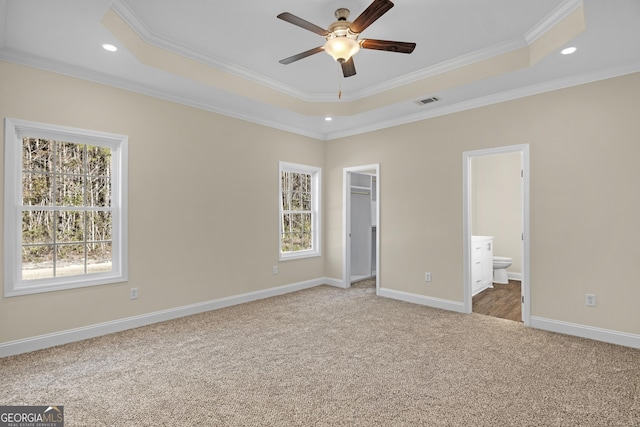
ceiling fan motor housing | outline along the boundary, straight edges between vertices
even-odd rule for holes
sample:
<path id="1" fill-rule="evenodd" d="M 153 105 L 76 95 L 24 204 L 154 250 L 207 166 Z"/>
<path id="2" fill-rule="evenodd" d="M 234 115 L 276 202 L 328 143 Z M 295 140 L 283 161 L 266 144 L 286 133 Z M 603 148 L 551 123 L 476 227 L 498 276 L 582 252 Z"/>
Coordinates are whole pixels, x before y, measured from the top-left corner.
<path id="1" fill-rule="evenodd" d="M 338 21 L 346 21 L 350 14 L 350 10 L 346 8 L 340 8 L 335 11 L 335 16 Z"/>

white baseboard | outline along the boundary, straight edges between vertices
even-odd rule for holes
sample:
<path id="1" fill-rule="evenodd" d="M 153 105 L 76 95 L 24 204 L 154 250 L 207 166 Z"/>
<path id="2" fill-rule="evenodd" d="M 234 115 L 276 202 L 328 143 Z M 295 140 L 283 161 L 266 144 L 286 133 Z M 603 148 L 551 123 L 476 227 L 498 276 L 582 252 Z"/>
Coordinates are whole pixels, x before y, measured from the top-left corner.
<path id="1" fill-rule="evenodd" d="M 328 285 L 340 288 L 346 288 L 343 280 L 332 278 L 321 278 L 257 291 L 189 305 L 82 327 L 8 342 L 0 344 L 0 358 L 83 340 L 191 315 L 297 291 L 321 285 Z M 531 316 L 530 327 L 636 348 L 640 348 L 640 335 L 632 334 L 549 319 Z M 384 288 L 380 288 L 379 296 L 461 313 L 465 313 L 464 303 Z"/>
<path id="2" fill-rule="evenodd" d="M 640 348 L 640 335 L 633 334 L 572 323 L 532 316 L 530 318 L 530 327 L 563 334 L 576 336 L 633 348 Z M 412 303 L 448 310 L 461 313 L 465 313 L 463 303 L 420 295 L 384 288 L 380 288 L 379 296 L 386 297 Z"/>
<path id="3" fill-rule="evenodd" d="M 330 278 L 326 278 L 326 277 L 322 279 L 324 284 L 344 289 L 346 289 L 349 287 L 345 282 L 344 280 L 340 279 Z"/>
<path id="4" fill-rule="evenodd" d="M 461 313 L 465 313 L 464 307 L 464 303 L 421 295 L 385 288 L 380 288 L 378 295 L 384 297 L 422 305 L 442 309 Z"/>
<path id="5" fill-rule="evenodd" d="M 327 278 L 320 278 L 311 280 L 232 296 L 140 315 L 63 331 L 2 343 L 0 345 L 0 358 L 33 351 L 87 339 L 174 319 L 213 310 L 275 296 L 293 292 L 325 284 L 342 287 L 342 280 Z"/>
<path id="6" fill-rule="evenodd" d="M 522 281 L 522 273 L 508 272 L 508 279 L 512 280 L 521 281 Z"/>
<path id="7" fill-rule="evenodd" d="M 531 327 L 553 332 L 585 338 L 640 349 L 640 335 L 633 334 L 583 325 L 533 316 L 530 316 L 530 325 Z"/>

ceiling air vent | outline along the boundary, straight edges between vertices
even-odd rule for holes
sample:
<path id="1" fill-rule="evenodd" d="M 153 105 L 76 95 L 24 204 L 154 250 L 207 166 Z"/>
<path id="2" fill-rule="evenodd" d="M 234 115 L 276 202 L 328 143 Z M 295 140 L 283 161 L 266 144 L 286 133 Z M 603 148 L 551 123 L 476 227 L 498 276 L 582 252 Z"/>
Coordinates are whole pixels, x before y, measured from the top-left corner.
<path id="1" fill-rule="evenodd" d="M 424 105 L 429 104 L 434 102 L 439 101 L 439 98 L 435 97 L 432 97 L 416 101 L 417 104 L 420 105 Z"/>

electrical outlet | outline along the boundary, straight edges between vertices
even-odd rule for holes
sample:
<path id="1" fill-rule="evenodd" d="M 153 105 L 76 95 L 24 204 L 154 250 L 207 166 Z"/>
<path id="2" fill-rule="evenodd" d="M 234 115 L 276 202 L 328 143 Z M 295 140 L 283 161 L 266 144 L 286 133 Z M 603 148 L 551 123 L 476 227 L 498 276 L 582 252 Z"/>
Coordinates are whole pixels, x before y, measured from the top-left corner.
<path id="1" fill-rule="evenodd" d="M 586 294 L 586 305 L 588 306 L 595 307 L 596 305 L 596 295 L 594 294 Z"/>
<path id="2" fill-rule="evenodd" d="M 274 274 L 274 275 L 278 273 L 278 268 L 277 266 L 273 266 L 272 269 L 272 274 Z"/>
<path id="3" fill-rule="evenodd" d="M 427 282 L 431 282 L 432 280 L 432 276 L 430 272 L 426 272 L 425 275 L 425 281 Z"/>
<path id="4" fill-rule="evenodd" d="M 133 300 L 138 298 L 138 288 L 131 288 L 130 291 L 130 299 Z"/>

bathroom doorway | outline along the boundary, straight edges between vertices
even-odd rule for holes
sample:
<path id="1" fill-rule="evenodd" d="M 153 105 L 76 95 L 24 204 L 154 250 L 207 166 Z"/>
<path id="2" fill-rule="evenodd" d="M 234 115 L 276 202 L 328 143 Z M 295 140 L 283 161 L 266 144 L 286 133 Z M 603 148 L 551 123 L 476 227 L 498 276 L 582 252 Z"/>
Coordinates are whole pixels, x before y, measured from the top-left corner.
<path id="1" fill-rule="evenodd" d="M 463 153 L 463 192 L 464 240 L 465 292 L 465 311 L 469 313 L 473 311 L 514 320 L 520 320 L 529 325 L 530 312 L 529 249 L 529 145 L 517 145 L 472 151 Z M 499 275 L 491 276 L 492 263 L 488 286 L 477 288 L 478 257 L 477 252 L 478 241 L 482 242 L 482 248 L 488 248 L 491 262 L 493 257 L 505 257 L 512 262 L 508 269 L 499 274 L 505 278 L 498 280 Z M 486 259 L 482 262 L 485 269 Z"/>
<path id="2" fill-rule="evenodd" d="M 344 232 L 343 251 L 343 284 L 346 289 L 353 283 L 362 280 L 375 278 L 377 295 L 379 290 L 379 199 L 380 177 L 379 164 L 373 164 L 343 169 L 343 228 Z"/>

